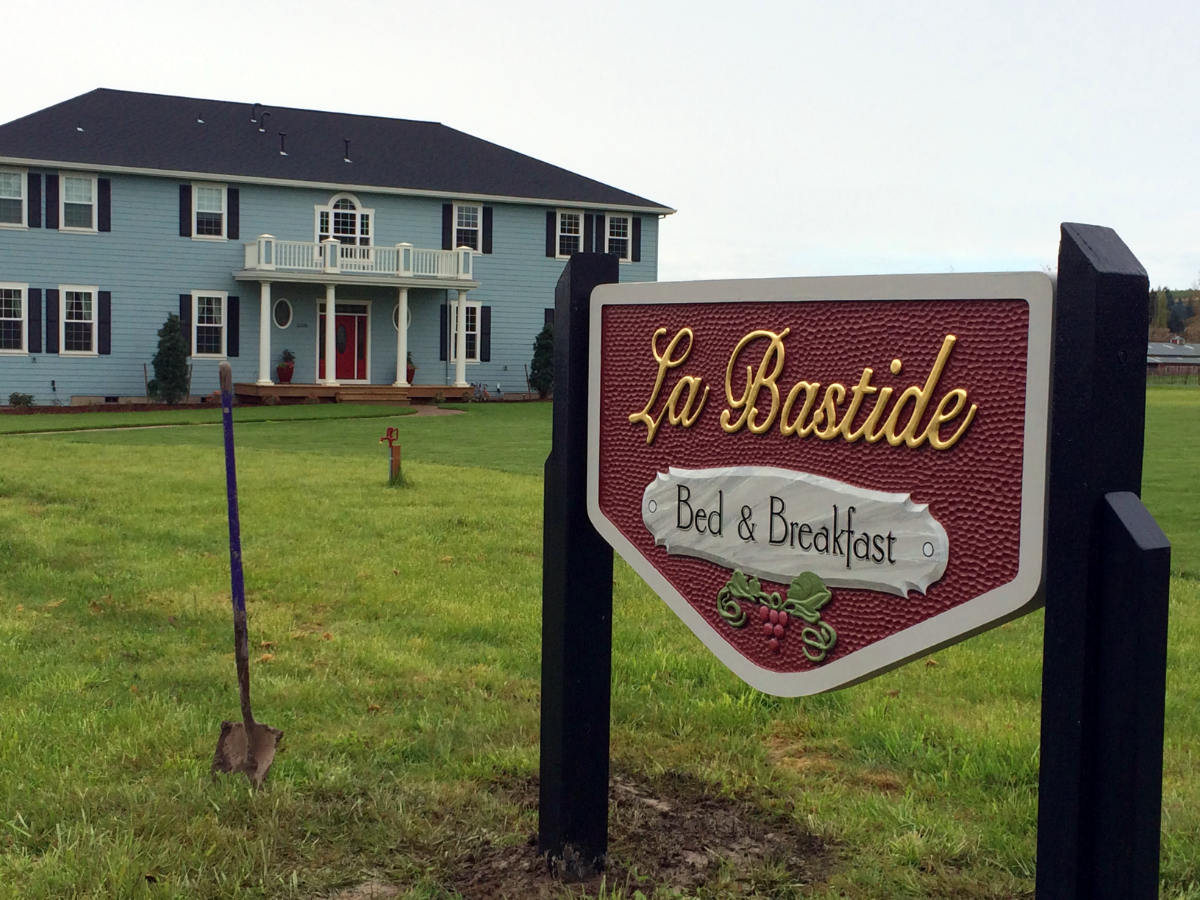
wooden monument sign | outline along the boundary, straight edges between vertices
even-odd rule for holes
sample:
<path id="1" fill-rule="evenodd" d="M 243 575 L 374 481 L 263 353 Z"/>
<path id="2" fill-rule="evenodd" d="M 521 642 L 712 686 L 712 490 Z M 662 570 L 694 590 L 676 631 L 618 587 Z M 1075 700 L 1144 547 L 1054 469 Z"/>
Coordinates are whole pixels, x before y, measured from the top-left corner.
<path id="1" fill-rule="evenodd" d="M 619 285 L 616 257 L 583 253 L 572 256 L 556 289 L 553 441 L 545 475 L 541 764 L 538 847 L 565 871 L 581 873 L 603 867 L 607 844 L 608 750 L 611 663 L 612 553 L 614 547 L 729 669 L 760 690 L 794 697 L 849 685 L 1045 604 L 1037 882 L 1038 900 L 1157 897 L 1169 545 L 1139 499 L 1143 440 L 1148 278 L 1142 266 L 1111 228 L 1063 224 L 1056 281 L 1041 273 L 819 278 Z"/>
<path id="2" fill-rule="evenodd" d="M 590 331 L 588 502 L 593 525 L 729 668 L 758 689 L 781 695 L 809 694 L 846 685 L 1014 616 L 1035 601 L 1041 581 L 1053 284 L 1044 273 L 795 279 L 599 286 L 592 296 Z"/>

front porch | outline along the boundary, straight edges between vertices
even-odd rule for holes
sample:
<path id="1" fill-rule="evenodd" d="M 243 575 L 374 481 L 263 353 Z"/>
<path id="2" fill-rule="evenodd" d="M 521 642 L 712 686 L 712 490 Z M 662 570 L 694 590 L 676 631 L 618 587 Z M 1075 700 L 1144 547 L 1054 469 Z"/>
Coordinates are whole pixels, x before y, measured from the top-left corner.
<path id="1" fill-rule="evenodd" d="M 259 284 L 257 382 L 240 384 L 238 394 L 247 403 L 274 396 L 281 402 L 323 401 L 397 403 L 470 397 L 472 389 L 467 380 L 466 360 L 477 359 L 480 324 L 473 305 L 468 313 L 467 293 L 480 285 L 472 276 L 472 250 L 465 246 L 451 251 L 416 248 L 406 243 L 388 247 L 339 242 L 330 238 L 317 242 L 281 241 L 266 233 L 245 246 L 245 268 L 233 273 L 235 281 Z M 277 358 L 271 333 L 287 328 L 294 317 L 306 319 L 300 326 L 317 337 L 295 357 L 305 383 L 274 384 Z M 426 295 L 422 302 L 428 311 L 428 293 L 443 292 L 441 333 L 425 325 L 417 354 L 410 354 L 410 291 Z M 410 362 L 417 355 L 417 365 L 428 365 L 430 348 L 440 344 L 440 360 L 450 360 L 444 384 L 411 385 Z M 311 306 L 302 313 L 288 300 L 280 298 L 281 309 L 276 311 L 271 288 L 282 283 L 307 294 Z M 382 295 L 390 296 L 394 311 L 389 315 Z M 383 336 L 395 328 L 395 339 Z"/>
<path id="2" fill-rule="evenodd" d="M 408 385 L 399 387 L 391 385 L 355 384 L 328 385 L 323 383 L 307 384 L 294 383 L 265 385 L 247 382 L 234 384 L 234 394 L 238 404 L 257 405 L 273 403 L 288 404 L 323 402 L 407 405 L 447 401 L 466 401 L 472 396 L 473 388 L 442 385 Z"/>

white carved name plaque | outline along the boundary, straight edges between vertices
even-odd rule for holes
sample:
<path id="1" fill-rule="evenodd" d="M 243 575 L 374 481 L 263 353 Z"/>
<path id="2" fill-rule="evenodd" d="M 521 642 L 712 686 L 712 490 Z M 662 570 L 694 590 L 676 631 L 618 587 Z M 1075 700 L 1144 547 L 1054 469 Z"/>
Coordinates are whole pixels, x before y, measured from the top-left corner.
<path id="1" fill-rule="evenodd" d="M 909 494 L 872 490 L 813 474 L 768 466 L 738 466 L 701 469 L 670 468 L 646 485 L 642 500 L 643 524 L 669 554 L 698 557 L 772 582 L 787 583 L 800 572 L 815 572 L 828 586 L 876 590 L 904 596 L 910 591 L 924 592 L 944 575 L 949 549 L 946 531 L 923 504 L 913 503 Z"/>

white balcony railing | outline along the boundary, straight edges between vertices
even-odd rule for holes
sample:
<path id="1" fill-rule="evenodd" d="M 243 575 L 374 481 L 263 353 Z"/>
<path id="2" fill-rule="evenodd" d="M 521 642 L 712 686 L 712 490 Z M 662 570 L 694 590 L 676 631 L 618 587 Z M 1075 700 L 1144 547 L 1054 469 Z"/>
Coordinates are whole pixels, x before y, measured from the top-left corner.
<path id="1" fill-rule="evenodd" d="M 450 250 L 414 248 L 411 244 L 402 243 L 391 246 L 363 246 L 341 243 L 332 239 L 319 242 L 282 241 L 265 234 L 244 245 L 245 269 L 250 270 L 292 271 L 317 273 L 383 275 L 407 278 L 426 278 L 456 280 L 470 280 L 472 276 L 472 250 L 466 247 Z"/>

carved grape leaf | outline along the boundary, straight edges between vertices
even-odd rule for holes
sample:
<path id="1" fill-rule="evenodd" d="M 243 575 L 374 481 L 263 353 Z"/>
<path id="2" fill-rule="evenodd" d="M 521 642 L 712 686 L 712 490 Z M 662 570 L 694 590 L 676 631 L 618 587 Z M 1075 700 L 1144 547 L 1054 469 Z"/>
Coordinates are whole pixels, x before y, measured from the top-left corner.
<path id="1" fill-rule="evenodd" d="M 794 577 L 788 590 L 784 608 L 803 619 L 810 624 L 816 624 L 820 619 L 820 610 L 831 600 L 831 592 L 819 576 L 811 572 L 804 572 Z"/>

